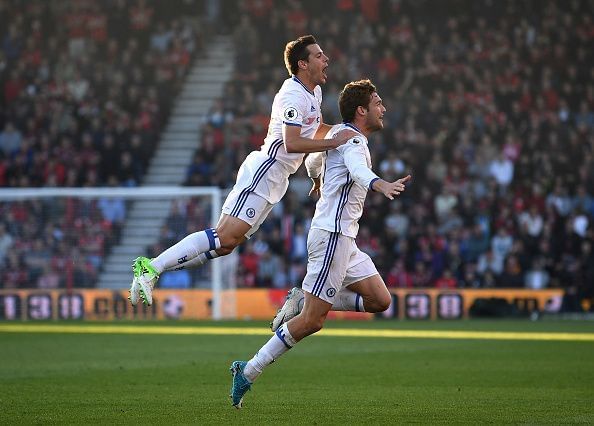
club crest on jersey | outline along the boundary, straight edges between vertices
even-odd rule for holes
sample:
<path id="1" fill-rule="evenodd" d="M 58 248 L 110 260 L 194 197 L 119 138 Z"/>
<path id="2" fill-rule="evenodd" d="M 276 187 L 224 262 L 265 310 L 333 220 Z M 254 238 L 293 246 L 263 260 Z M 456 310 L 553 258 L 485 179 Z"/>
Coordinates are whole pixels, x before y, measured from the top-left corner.
<path id="1" fill-rule="evenodd" d="M 290 121 L 294 121 L 298 116 L 298 112 L 296 108 L 291 106 L 285 109 L 283 115 L 285 120 Z"/>
<path id="2" fill-rule="evenodd" d="M 253 218 L 255 215 L 255 209 L 253 208 L 248 208 L 246 211 L 246 216 L 247 214 L 248 218 Z"/>
<path id="3" fill-rule="evenodd" d="M 326 295 L 329 297 L 334 297 L 336 293 L 336 290 L 333 288 L 328 288 L 326 292 Z"/>

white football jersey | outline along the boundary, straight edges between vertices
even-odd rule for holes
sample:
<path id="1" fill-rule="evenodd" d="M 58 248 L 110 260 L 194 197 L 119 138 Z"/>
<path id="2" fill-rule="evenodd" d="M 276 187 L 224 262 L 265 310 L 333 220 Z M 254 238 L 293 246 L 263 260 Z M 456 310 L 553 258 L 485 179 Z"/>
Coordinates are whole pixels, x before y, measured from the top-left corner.
<path id="1" fill-rule="evenodd" d="M 367 138 L 354 126 L 349 123 L 333 127 L 326 137 L 330 138 L 343 129 L 355 130 L 358 134 L 346 143 L 333 150 L 329 150 L 321 154 L 323 170 L 321 174 L 322 179 L 321 196 L 316 205 L 315 213 L 310 228 L 317 228 L 342 234 L 352 238 L 356 238 L 359 227 L 358 221 L 362 215 L 364 202 L 368 191 L 373 182 L 379 178 L 371 169 L 371 160 Z M 320 155 L 310 155 L 307 161 L 308 175 L 316 177 L 315 169 L 320 166 Z"/>
<path id="2" fill-rule="evenodd" d="M 322 92 L 320 86 L 316 86 L 312 93 L 295 75 L 285 81 L 276 95 L 273 102 L 268 133 L 260 150 L 268 155 L 272 149 L 276 149 L 275 159 L 286 166 L 290 174 L 295 173 L 303 161 L 304 153 L 287 153 L 284 143 L 278 148 L 274 148 L 282 138 L 283 125 L 301 127 L 301 137 L 308 138 L 313 138 L 321 121 L 321 114 Z"/>
<path id="3" fill-rule="evenodd" d="M 299 153 L 287 153 L 282 134 L 283 126 L 297 126 L 301 128 L 300 136 L 308 138 L 313 138 L 321 120 L 321 114 L 320 107 L 322 99 L 321 89 L 318 85 L 312 93 L 294 76 L 285 81 L 275 97 L 272 107 L 271 118 L 268 130 L 268 134 L 260 150 L 251 152 L 243 162 L 238 172 L 237 180 L 233 189 L 242 195 L 238 199 L 238 206 L 243 205 L 250 193 L 259 195 L 272 204 L 276 203 L 285 195 L 289 182 L 289 176 L 297 171 L 303 160 L 305 154 Z"/>

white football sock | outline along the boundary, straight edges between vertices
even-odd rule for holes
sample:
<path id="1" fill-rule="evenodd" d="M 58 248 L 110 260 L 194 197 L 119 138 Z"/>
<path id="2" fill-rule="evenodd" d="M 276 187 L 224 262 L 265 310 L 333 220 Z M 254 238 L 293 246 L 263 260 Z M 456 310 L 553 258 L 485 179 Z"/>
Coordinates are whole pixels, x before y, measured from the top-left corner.
<path id="1" fill-rule="evenodd" d="M 331 309 L 333 311 L 344 311 L 365 312 L 363 304 L 363 298 L 357 293 L 350 290 L 346 288 L 342 288 L 337 294 Z"/>
<path id="2" fill-rule="evenodd" d="M 253 383 L 262 372 L 264 368 L 272 363 L 291 348 L 297 343 L 290 334 L 286 323 L 277 329 L 274 336 L 262 347 L 246 365 L 243 372 L 246 378 Z"/>
<path id="3" fill-rule="evenodd" d="M 219 254 L 214 250 L 212 250 L 201 254 L 190 260 L 184 263 L 164 270 L 167 271 L 175 271 L 185 269 L 190 269 L 197 268 L 203 265 L 212 259 L 219 257 Z"/>
<path id="4" fill-rule="evenodd" d="M 200 254 L 220 248 L 221 244 L 215 229 L 210 228 L 205 230 L 188 235 L 183 239 L 171 247 L 167 249 L 157 257 L 151 261 L 151 265 L 160 273 L 168 269 L 179 266 L 195 258 Z"/>

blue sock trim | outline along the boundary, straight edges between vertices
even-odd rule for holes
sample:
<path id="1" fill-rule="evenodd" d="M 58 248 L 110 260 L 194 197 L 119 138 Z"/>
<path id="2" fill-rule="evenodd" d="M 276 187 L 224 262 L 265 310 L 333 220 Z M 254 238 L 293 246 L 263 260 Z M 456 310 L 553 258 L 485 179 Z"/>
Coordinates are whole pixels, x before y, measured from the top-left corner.
<path id="1" fill-rule="evenodd" d="M 205 232 L 208 238 L 209 242 L 209 250 L 216 250 L 216 242 L 215 238 L 219 238 L 218 237 L 214 229 L 210 228 L 211 229 L 206 229 Z"/>
<path id="2" fill-rule="evenodd" d="M 282 331 L 283 329 L 283 327 L 279 327 L 276 331 L 275 333 L 276 335 L 283 343 L 288 349 L 289 349 L 293 348 L 286 342 L 285 337 Z"/>
<path id="3" fill-rule="evenodd" d="M 359 302 L 361 297 L 360 294 L 356 293 L 355 307 L 356 311 L 357 312 L 361 312 L 361 309 L 359 307 Z"/>

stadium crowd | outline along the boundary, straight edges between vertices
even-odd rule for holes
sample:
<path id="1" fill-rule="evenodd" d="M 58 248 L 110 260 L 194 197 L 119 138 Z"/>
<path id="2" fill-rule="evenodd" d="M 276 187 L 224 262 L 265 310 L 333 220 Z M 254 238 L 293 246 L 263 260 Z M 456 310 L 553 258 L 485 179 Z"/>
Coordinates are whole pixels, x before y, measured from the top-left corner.
<path id="1" fill-rule="evenodd" d="M 274 94 L 287 75 L 281 57 L 285 42 L 303 33 L 313 33 L 330 59 L 329 82 L 324 88 L 324 122 L 340 122 L 336 100 L 341 87 L 351 79 L 372 78 L 387 106 L 386 129 L 373 137 L 370 146 L 376 171 L 389 180 L 411 172 L 415 181 L 397 202 L 388 202 L 377 194 L 369 194 L 357 245 L 370 254 L 390 287 L 486 288 L 491 287 L 566 288 L 568 309 L 578 309 L 579 300 L 594 294 L 594 60 L 591 47 L 594 37 L 591 0 L 537 0 L 515 1 L 335 0 L 332 4 L 311 0 L 245 0 L 238 2 L 220 2 L 220 29 L 233 35 L 237 51 L 235 75 L 204 121 L 199 147 L 187 174 L 187 185 L 231 186 L 243 158 L 262 143 Z M 138 183 L 184 69 L 169 62 L 180 45 L 186 48 L 184 67 L 200 39 L 181 22 L 156 9 L 159 3 L 139 1 L 128 7 L 116 1 L 112 9 L 90 2 L 71 1 L 71 5 L 88 4 L 87 16 L 103 17 L 103 39 L 91 41 L 95 32 L 87 33 L 82 49 L 75 29 L 63 28 L 43 41 L 34 35 L 48 29 L 47 18 L 34 10 L 50 8 L 54 17 L 61 11 L 66 23 L 76 21 L 77 7 L 56 10 L 33 1 L 19 19 L 13 16 L 6 21 L 0 63 L 3 86 L 0 182 L 3 186 L 103 185 L 115 174 L 114 185 Z M 307 230 L 315 203 L 307 198 L 310 184 L 302 168 L 291 180 L 289 192 L 262 227 L 240 250 L 238 285 L 286 287 L 299 283 L 305 272 Z M 178 207 L 162 230 L 162 241 L 150 249 L 156 253 L 197 225 L 195 201 Z M 149 24 L 138 32 L 132 12 L 142 7 L 151 9 Z M 178 41 L 163 42 L 165 32 Z M 68 161 L 61 176 L 57 166 Z"/>
<path id="2" fill-rule="evenodd" d="M 196 15 L 197 1 L 180 1 L 174 11 L 162 2 L 139 0 L 131 2 L 116 0 L 98 2 L 87 0 L 68 0 L 53 2 L 12 0 L 0 2 L 0 78 L 2 94 L 0 98 L 0 186 L 13 188 L 40 187 L 136 186 L 140 183 L 176 94 L 194 55 L 202 46 L 203 41 L 195 22 L 185 17 Z M 48 288 L 69 285 L 93 286 L 107 249 L 117 239 L 127 206 L 120 200 L 96 200 L 86 206 L 78 206 L 79 200 L 44 200 L 1 203 L 0 254 L 2 288 L 12 288 L 36 286 Z"/>

